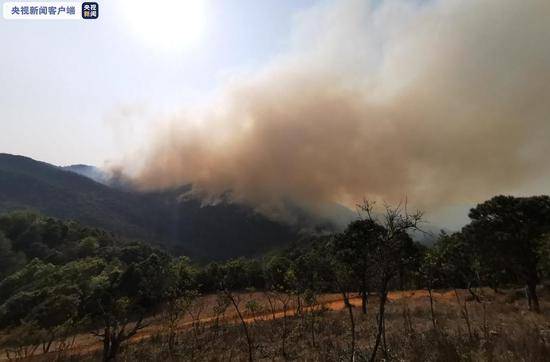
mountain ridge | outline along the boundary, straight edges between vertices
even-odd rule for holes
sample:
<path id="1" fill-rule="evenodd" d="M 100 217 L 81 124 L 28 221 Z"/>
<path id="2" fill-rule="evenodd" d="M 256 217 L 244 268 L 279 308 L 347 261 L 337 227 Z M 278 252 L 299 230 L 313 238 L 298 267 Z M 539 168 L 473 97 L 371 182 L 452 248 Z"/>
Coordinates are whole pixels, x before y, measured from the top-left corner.
<path id="1" fill-rule="evenodd" d="M 199 200 L 191 199 L 182 200 L 178 196 L 187 191 L 185 187 L 161 191 L 143 193 L 134 191 L 117 189 L 95 181 L 66 168 L 56 166 L 24 156 L 0 153 L 0 212 L 22 209 L 32 209 L 50 216 L 75 220 L 118 233 L 126 237 L 157 241 L 182 254 L 187 254 L 199 259 L 226 259 L 232 257 L 257 255 L 271 248 L 283 245 L 300 237 L 296 228 L 273 221 L 245 206 L 225 203 L 203 206 Z"/>

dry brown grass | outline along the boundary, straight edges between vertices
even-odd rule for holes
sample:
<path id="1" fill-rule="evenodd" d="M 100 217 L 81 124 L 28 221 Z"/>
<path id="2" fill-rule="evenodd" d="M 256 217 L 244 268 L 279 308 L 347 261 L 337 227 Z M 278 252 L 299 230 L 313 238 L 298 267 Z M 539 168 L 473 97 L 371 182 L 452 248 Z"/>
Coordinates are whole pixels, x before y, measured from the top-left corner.
<path id="1" fill-rule="evenodd" d="M 541 299 L 542 315 L 527 312 L 524 298 L 513 290 L 499 295 L 487 290 L 482 290 L 483 303 L 473 302 L 466 291 L 459 291 L 457 300 L 454 291 L 435 292 L 435 305 L 436 329 L 432 325 L 428 297 L 425 291 L 391 293 L 387 309 L 386 332 L 386 348 L 379 351 L 378 358 L 398 361 L 548 361 L 550 357 L 550 295 L 543 295 Z M 256 300 L 261 310 L 245 314 L 254 344 L 254 360 L 271 361 L 289 360 L 308 361 L 329 361 L 350 360 L 350 343 L 349 318 L 338 295 L 324 295 L 320 298 L 321 304 L 312 310 L 296 313 L 297 302 L 292 302 L 284 318 L 280 302 L 276 306 L 277 310 L 275 320 L 265 293 L 241 294 L 243 309 L 246 301 Z M 215 296 L 207 296 L 200 299 L 201 317 L 193 324 L 190 316 L 185 319 L 178 331 L 176 347 L 172 354 L 168 352 L 166 335 L 159 317 L 151 320 L 153 324 L 122 349 L 119 361 L 239 361 L 248 359 L 247 345 L 233 310 L 229 309 L 218 324 L 213 323 Z M 356 307 L 357 340 L 358 350 L 355 357 L 356 361 L 368 360 L 376 332 L 376 298 L 371 298 L 368 315 L 363 315 Z M 79 348 L 59 359 L 69 361 L 94 361 L 100 359 L 100 350 L 78 343 Z M 51 354 L 47 356 L 36 356 L 34 360 L 53 360 L 57 355 Z M 359 305 L 359 299 L 353 299 L 354 304 Z"/>

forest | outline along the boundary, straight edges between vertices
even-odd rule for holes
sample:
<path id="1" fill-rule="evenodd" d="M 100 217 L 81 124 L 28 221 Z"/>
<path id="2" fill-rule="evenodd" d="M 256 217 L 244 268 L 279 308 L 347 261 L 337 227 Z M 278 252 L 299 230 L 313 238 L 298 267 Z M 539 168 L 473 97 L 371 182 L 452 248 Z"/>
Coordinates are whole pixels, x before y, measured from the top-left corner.
<path id="1" fill-rule="evenodd" d="M 413 241 L 414 234 L 423 233 L 424 217 L 421 212 L 409 212 L 406 204 L 382 205 L 366 200 L 358 206 L 358 218 L 340 233 L 309 235 L 256 258 L 238 258 L 220 262 L 199 263 L 185 256 L 179 256 L 145 242 L 125 239 L 106 231 L 25 211 L 17 211 L 0 215 L 0 350 L 4 359 L 59 360 L 250 360 L 369 360 L 544 360 L 550 350 L 549 316 L 546 284 L 550 271 L 550 196 L 517 197 L 496 196 L 472 208 L 469 213 L 470 222 L 458 232 L 439 234 L 432 246 Z"/>

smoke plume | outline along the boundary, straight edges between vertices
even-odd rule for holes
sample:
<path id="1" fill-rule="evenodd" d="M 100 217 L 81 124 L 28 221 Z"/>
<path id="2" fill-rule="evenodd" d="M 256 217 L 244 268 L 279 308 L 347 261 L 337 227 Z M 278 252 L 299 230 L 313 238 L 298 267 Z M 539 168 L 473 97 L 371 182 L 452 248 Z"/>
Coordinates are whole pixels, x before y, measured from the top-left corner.
<path id="1" fill-rule="evenodd" d="M 394 202 L 406 196 L 415 207 L 431 209 L 454 203 L 469 202 L 516 189 L 528 182 L 548 175 L 550 145 L 550 0 L 482 0 L 386 1 L 376 6 L 366 1 L 345 0 L 324 3 L 296 16 L 290 48 L 262 69 L 236 77 L 224 85 L 217 100 L 205 107 L 183 111 L 162 123 L 148 145 L 137 180 L 145 188 L 163 188 L 189 183 L 201 196 L 212 199 L 228 192 L 233 201 L 247 203 L 266 213 L 283 216 L 288 201 L 315 209 L 332 202 L 353 205 L 364 197 Z"/>

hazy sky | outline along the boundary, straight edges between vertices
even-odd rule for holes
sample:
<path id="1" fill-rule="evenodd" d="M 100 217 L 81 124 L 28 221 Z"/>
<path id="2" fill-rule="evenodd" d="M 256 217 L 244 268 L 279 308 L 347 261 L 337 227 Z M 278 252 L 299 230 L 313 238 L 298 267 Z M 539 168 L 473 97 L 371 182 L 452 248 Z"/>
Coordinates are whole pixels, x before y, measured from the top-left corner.
<path id="1" fill-rule="evenodd" d="M 121 167 L 134 174 L 143 187 L 156 188 L 188 183 L 210 198 L 231 189 L 236 201 L 248 203 L 265 212 L 278 213 L 288 198 L 314 209 L 335 201 L 351 207 L 364 196 L 394 202 L 409 196 L 414 205 L 430 212 L 431 222 L 452 228 L 465 221 L 467 207 L 500 193 L 523 195 L 549 193 L 550 113 L 550 22 L 550 1 L 544 0 L 174 0 L 101 0 L 99 21 L 0 21 L 0 152 L 20 154 L 59 165 L 78 163 Z M 150 13 L 140 10 L 139 4 L 155 4 Z"/>
<path id="2" fill-rule="evenodd" d="M 56 164 L 85 163 L 99 165 L 116 157 L 134 141 L 142 137 L 143 123 L 151 122 L 160 115 L 208 97 L 220 82 L 238 72 L 254 69 L 287 47 L 294 14 L 314 4 L 314 0 L 210 0 L 204 1 L 202 33 L 193 45 L 170 50 L 139 38 L 121 11 L 122 0 L 100 1 L 100 19 L 92 21 L 17 21 L 0 19 L 0 152 L 20 154 Z M 158 6 L 163 7 L 163 1 L 150 1 Z"/>

